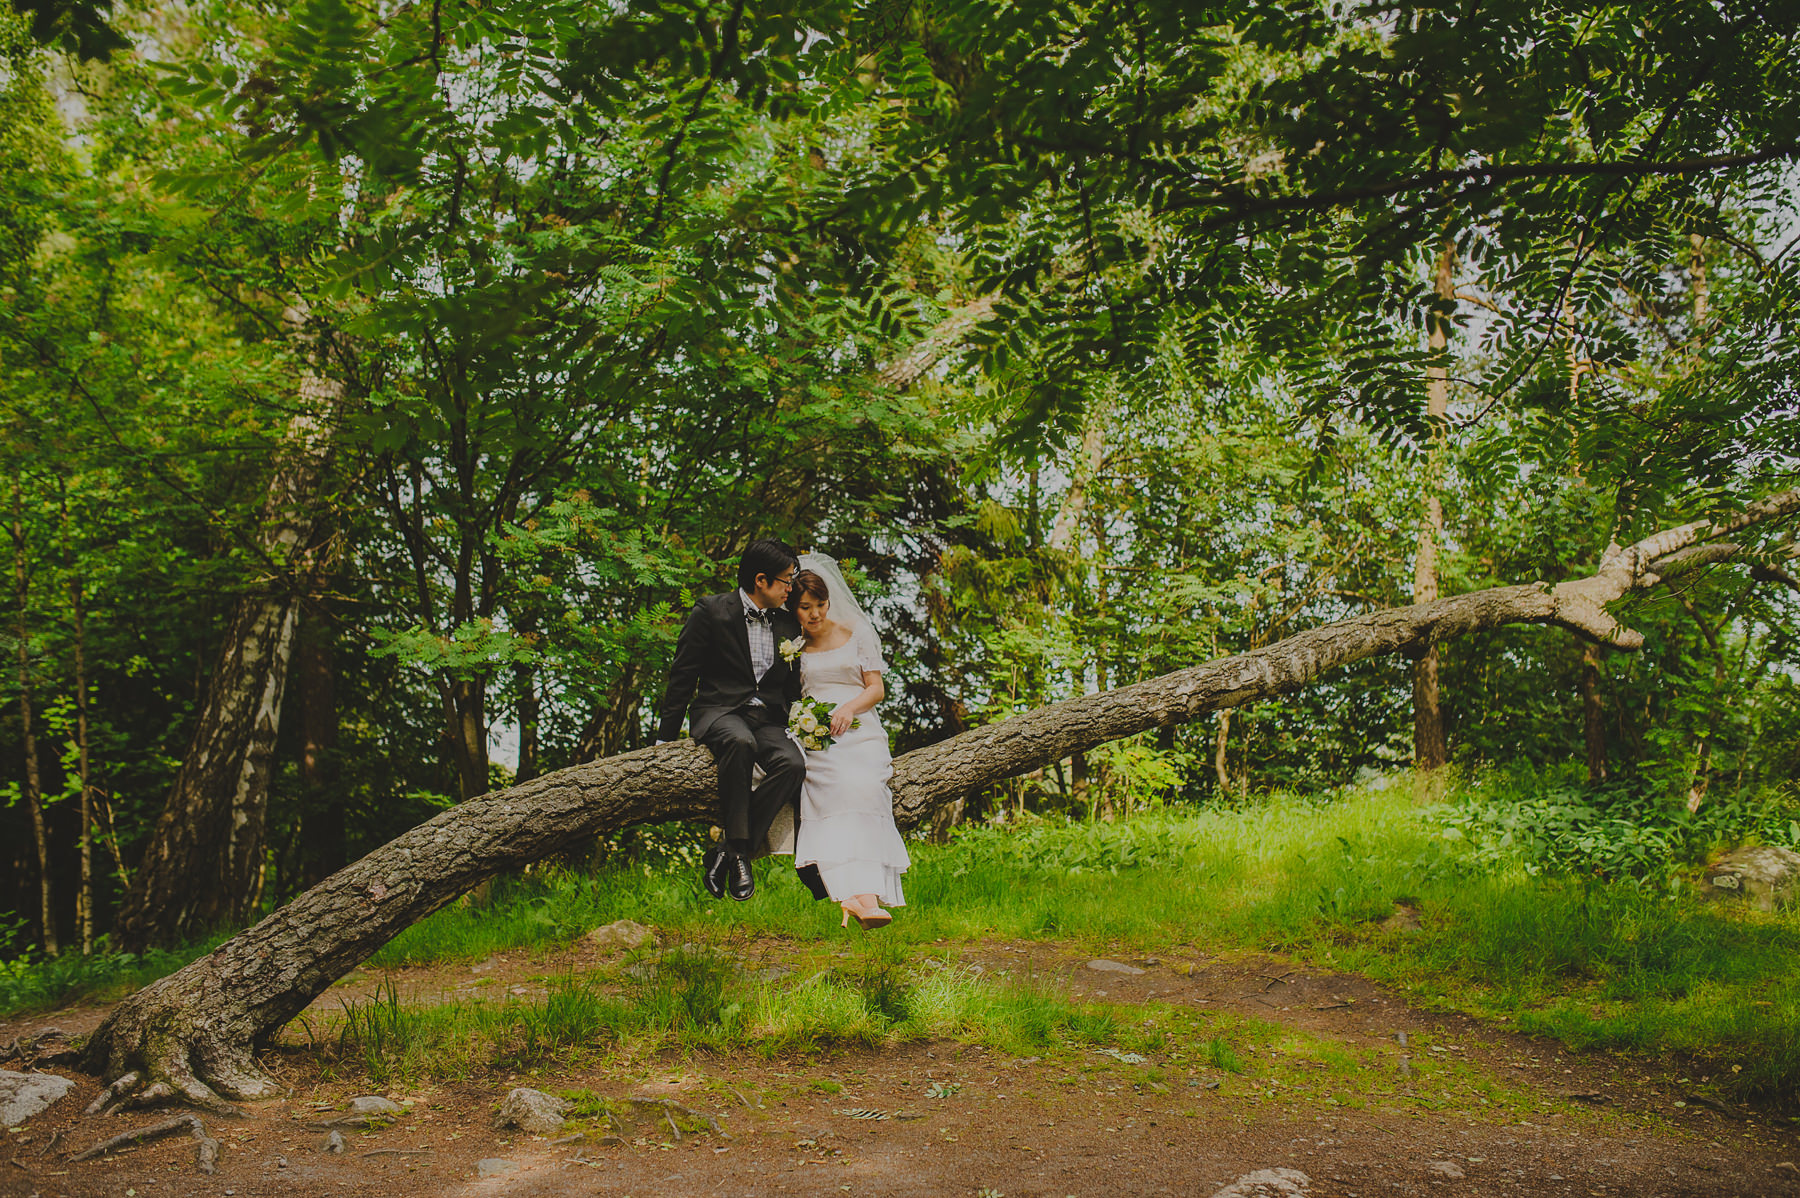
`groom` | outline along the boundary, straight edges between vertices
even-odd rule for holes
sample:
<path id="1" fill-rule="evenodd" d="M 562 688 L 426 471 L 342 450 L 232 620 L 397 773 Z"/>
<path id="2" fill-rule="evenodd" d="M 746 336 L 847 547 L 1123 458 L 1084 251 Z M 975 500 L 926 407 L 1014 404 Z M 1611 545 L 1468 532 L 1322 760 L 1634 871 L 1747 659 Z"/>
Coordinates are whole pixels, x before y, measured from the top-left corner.
<path id="1" fill-rule="evenodd" d="M 679 637 L 660 716 L 659 741 L 677 739 L 684 716 L 691 712 L 691 735 L 712 752 L 718 772 L 723 842 L 710 848 L 703 859 L 703 882 L 711 895 L 747 901 L 755 891 L 750 859 L 761 851 L 774 821 L 784 807 L 797 806 L 805 769 L 805 753 L 786 733 L 788 707 L 801 696 L 799 672 L 778 651 L 779 643 L 801 637 L 797 620 L 784 606 L 799 564 L 794 551 L 781 541 L 761 539 L 748 546 L 739 564 L 737 590 L 703 598 L 694 606 Z M 761 765 L 764 780 L 752 790 L 752 768 Z"/>

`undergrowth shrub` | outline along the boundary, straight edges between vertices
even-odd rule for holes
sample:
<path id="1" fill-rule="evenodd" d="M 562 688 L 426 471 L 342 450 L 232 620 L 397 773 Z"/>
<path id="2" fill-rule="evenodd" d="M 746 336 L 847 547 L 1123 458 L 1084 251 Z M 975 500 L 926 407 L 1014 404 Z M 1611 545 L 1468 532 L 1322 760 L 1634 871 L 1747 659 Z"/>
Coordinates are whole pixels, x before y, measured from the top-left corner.
<path id="1" fill-rule="evenodd" d="M 1683 798 L 1637 776 L 1592 786 L 1567 774 L 1499 774 L 1477 779 L 1430 815 L 1447 839 L 1464 841 L 1474 861 L 1495 866 L 1517 860 L 1529 875 L 1574 874 L 1659 888 L 1669 882 L 1673 869 L 1699 862 L 1716 847 L 1749 842 L 1792 846 L 1800 842 L 1800 795 L 1792 788 L 1745 796 L 1718 796 L 1690 814 Z"/>
<path id="2" fill-rule="evenodd" d="M 0 959 L 0 1015 L 46 1010 L 81 1001 L 109 1001 L 121 998 L 149 983 L 163 977 L 210 951 L 226 938 L 221 934 L 203 941 L 173 949 L 151 949 L 141 954 L 101 952 L 86 956 L 69 950 L 53 958 L 31 953 L 11 960 Z"/>

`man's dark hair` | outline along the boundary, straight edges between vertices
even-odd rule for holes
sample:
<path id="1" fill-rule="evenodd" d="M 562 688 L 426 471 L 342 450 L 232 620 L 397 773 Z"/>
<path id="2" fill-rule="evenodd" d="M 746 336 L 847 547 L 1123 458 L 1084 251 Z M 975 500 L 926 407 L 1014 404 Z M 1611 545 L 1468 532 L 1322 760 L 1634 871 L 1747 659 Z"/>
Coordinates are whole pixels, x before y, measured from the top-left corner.
<path id="1" fill-rule="evenodd" d="M 758 539 L 747 547 L 740 561 L 737 578 L 740 586 L 746 592 L 753 590 L 756 578 L 761 574 L 773 580 L 791 567 L 797 567 L 797 555 L 791 547 L 781 541 L 772 539 Z"/>

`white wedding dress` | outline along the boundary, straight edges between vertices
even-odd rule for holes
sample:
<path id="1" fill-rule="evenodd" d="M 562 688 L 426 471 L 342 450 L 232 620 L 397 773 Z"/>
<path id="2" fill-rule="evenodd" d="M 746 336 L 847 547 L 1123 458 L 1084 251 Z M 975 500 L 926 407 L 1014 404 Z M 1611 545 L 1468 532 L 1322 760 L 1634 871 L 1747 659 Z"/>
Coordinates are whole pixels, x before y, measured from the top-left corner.
<path id="1" fill-rule="evenodd" d="M 887 735 L 874 709 L 857 716 L 860 725 L 822 751 L 806 753 L 806 772 L 800 800 L 800 822 L 794 849 L 795 867 L 814 864 L 831 899 L 841 901 L 862 894 L 875 894 L 884 908 L 905 905 L 900 878 L 911 863 L 894 821 L 889 781 L 893 772 Z M 801 657 L 802 695 L 837 706 L 863 691 L 862 672 L 886 670 L 873 638 L 853 637 L 839 648 L 805 653 Z"/>

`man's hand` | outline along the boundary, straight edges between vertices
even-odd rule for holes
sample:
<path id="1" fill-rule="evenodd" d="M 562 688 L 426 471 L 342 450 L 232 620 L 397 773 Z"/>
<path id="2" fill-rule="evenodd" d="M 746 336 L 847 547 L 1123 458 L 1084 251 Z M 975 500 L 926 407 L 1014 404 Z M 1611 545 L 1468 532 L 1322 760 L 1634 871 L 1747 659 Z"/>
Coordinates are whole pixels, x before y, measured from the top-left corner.
<path id="1" fill-rule="evenodd" d="M 834 739 L 841 738 L 849 731 L 856 718 L 844 708 L 840 706 L 831 713 L 829 728 L 829 735 Z"/>

